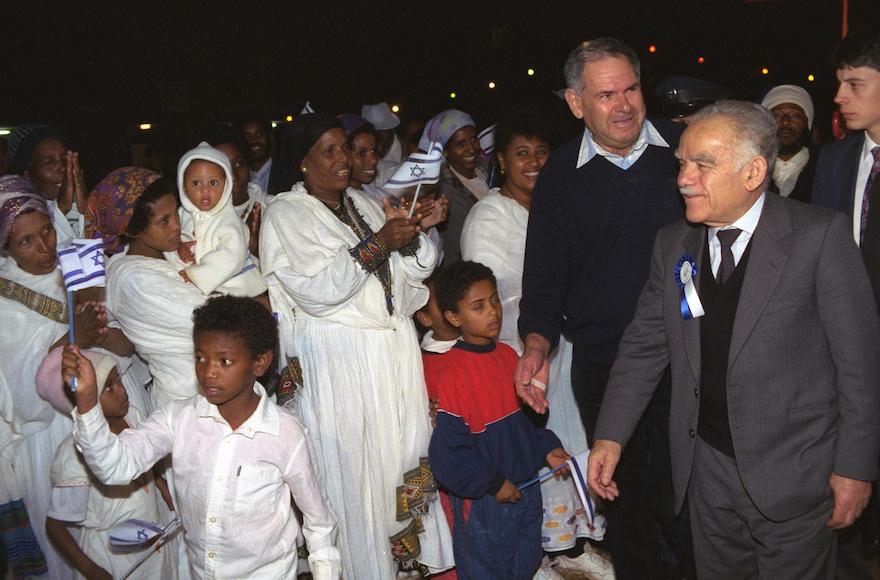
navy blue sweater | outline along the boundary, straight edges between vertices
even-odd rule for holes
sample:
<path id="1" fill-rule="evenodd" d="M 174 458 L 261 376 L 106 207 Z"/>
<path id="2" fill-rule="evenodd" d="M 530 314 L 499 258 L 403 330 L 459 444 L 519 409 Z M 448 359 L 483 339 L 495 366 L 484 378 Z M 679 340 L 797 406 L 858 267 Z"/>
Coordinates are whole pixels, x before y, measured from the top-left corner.
<path id="1" fill-rule="evenodd" d="M 635 164 L 625 171 L 598 155 L 579 169 L 575 169 L 582 134 L 555 150 L 540 174 L 532 199 L 527 236 L 519 326 L 521 337 L 538 332 L 555 347 L 562 331 L 575 344 L 575 360 L 589 364 L 611 365 L 616 355 L 618 342 L 634 314 L 638 298 L 647 279 L 654 238 L 660 228 L 684 217 L 684 207 L 676 183 L 678 167 L 674 154 L 682 129 L 680 125 L 660 120 L 651 121 L 671 147 L 666 148 L 649 145 Z"/>

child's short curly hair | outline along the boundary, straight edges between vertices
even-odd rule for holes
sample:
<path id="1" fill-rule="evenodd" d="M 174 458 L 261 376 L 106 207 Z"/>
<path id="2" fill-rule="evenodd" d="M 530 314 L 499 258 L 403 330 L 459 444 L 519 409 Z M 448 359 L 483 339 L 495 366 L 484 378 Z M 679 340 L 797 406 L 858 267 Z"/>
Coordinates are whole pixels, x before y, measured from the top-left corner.
<path id="1" fill-rule="evenodd" d="M 484 280 L 489 280 L 496 285 L 496 279 L 491 269 L 481 263 L 469 261 L 460 261 L 445 267 L 435 282 L 433 290 L 436 294 L 437 302 L 441 312 L 451 311 L 458 312 L 458 302 L 464 297 L 468 290 L 474 283 Z"/>
<path id="2" fill-rule="evenodd" d="M 273 316 L 262 304 L 251 298 L 228 296 L 217 296 L 208 300 L 193 312 L 193 334 L 194 338 L 199 332 L 219 332 L 235 335 L 245 343 L 252 356 L 257 356 L 267 352 L 274 352 L 278 337 L 277 325 Z"/>

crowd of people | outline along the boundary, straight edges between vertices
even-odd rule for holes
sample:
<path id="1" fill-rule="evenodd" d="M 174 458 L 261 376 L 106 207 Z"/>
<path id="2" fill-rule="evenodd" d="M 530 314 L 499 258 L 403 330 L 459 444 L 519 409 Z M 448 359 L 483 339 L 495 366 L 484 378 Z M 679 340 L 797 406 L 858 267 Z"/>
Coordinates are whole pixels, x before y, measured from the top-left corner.
<path id="1" fill-rule="evenodd" d="M 873 200 L 880 192 L 880 30 L 851 33 L 834 51 L 840 139 L 816 145 L 814 103 L 804 87 L 779 84 L 757 103 L 700 97 L 671 118 L 647 117 L 636 52 L 613 37 L 583 42 L 564 65 L 564 100 L 584 130 L 555 148 L 545 112 L 527 102 L 500 110 L 494 130 L 481 132 L 472 115 L 452 108 L 406 130 L 386 103 L 366 104 L 358 114 L 307 110 L 286 125 L 252 120 L 205 130 L 167 175 L 137 165 L 115 169 L 89 190 L 77 153 L 60 129 L 35 122 L 14 128 L 0 167 L 0 534 L 11 577 L 158 578 L 372 578 L 552 579 L 569 572 L 595 579 L 860 578 L 876 574 L 880 513 L 873 487 L 880 461 L 880 215 Z M 67 298 L 57 252 L 79 238 L 103 239 L 107 284 Z M 121 551 L 110 546 L 111 529 L 133 518 L 163 527 L 177 516 L 182 528 L 161 546 Z M 435 179 L 421 179 L 411 158 L 429 160 L 434 146 L 443 149 Z M 423 183 L 399 189 L 391 183 L 401 171 Z M 590 449 L 588 473 L 567 460 Z M 579 494 L 579 477 L 588 477 L 592 500 Z"/>

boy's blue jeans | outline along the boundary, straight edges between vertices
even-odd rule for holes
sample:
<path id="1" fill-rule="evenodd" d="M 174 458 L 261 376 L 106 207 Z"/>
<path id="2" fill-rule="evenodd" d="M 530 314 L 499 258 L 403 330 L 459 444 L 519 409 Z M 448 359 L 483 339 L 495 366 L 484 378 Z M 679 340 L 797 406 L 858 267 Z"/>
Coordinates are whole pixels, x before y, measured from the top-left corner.
<path id="1" fill-rule="evenodd" d="M 492 494 L 473 501 L 466 522 L 462 507 L 465 500 L 450 494 L 450 500 L 454 518 L 453 543 L 457 575 L 460 580 L 530 580 L 542 561 L 542 548 L 541 529 L 543 518 L 542 498 L 539 484 L 523 489 L 521 499 L 516 503 L 499 503 Z"/>

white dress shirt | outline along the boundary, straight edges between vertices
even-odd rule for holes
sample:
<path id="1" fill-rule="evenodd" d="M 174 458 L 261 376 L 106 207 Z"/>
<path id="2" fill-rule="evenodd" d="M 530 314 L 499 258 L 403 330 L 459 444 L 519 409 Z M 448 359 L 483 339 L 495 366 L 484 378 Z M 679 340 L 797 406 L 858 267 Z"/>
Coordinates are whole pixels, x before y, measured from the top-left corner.
<path id="1" fill-rule="evenodd" d="M 871 139 L 866 131 L 864 134 L 864 143 L 859 161 L 855 190 L 853 210 L 853 233 L 856 244 L 860 244 L 861 232 L 861 210 L 868 178 L 874 162 L 872 151 L 878 144 Z"/>
<path id="2" fill-rule="evenodd" d="M 296 537 L 300 529 L 291 506 L 291 494 L 304 519 L 303 532 L 310 553 L 309 563 L 315 579 L 337 579 L 342 571 L 339 553 L 335 546 L 336 521 L 323 499 L 303 426 L 292 414 L 272 403 L 257 382 L 253 390 L 261 397 L 255 412 L 234 432 L 215 406 L 200 395 L 162 407 L 136 428 L 124 430 L 118 437 L 110 431 L 99 404 L 81 416 L 74 410 L 74 437 L 93 473 L 103 482 L 112 485 L 127 484 L 171 452 L 178 510 L 181 516 L 192 573 L 195 578 L 294 578 L 297 561 Z"/>
<path id="3" fill-rule="evenodd" d="M 636 163 L 649 145 L 670 148 L 668 143 L 650 121 L 646 119 L 643 125 L 637 140 L 628 153 L 624 156 L 612 153 L 596 143 L 589 129 L 585 127 L 577 162 L 576 168 L 580 168 L 597 155 L 602 156 L 621 169 L 626 170 Z"/>
<path id="4" fill-rule="evenodd" d="M 735 266 L 739 263 L 758 224 L 763 208 L 766 193 L 762 193 L 749 210 L 742 216 L 730 225 L 722 227 L 710 227 L 708 230 L 709 250 L 713 275 L 717 276 L 721 261 L 721 244 L 717 237 L 717 231 L 736 228 L 741 230 L 740 234 L 731 246 Z"/>

